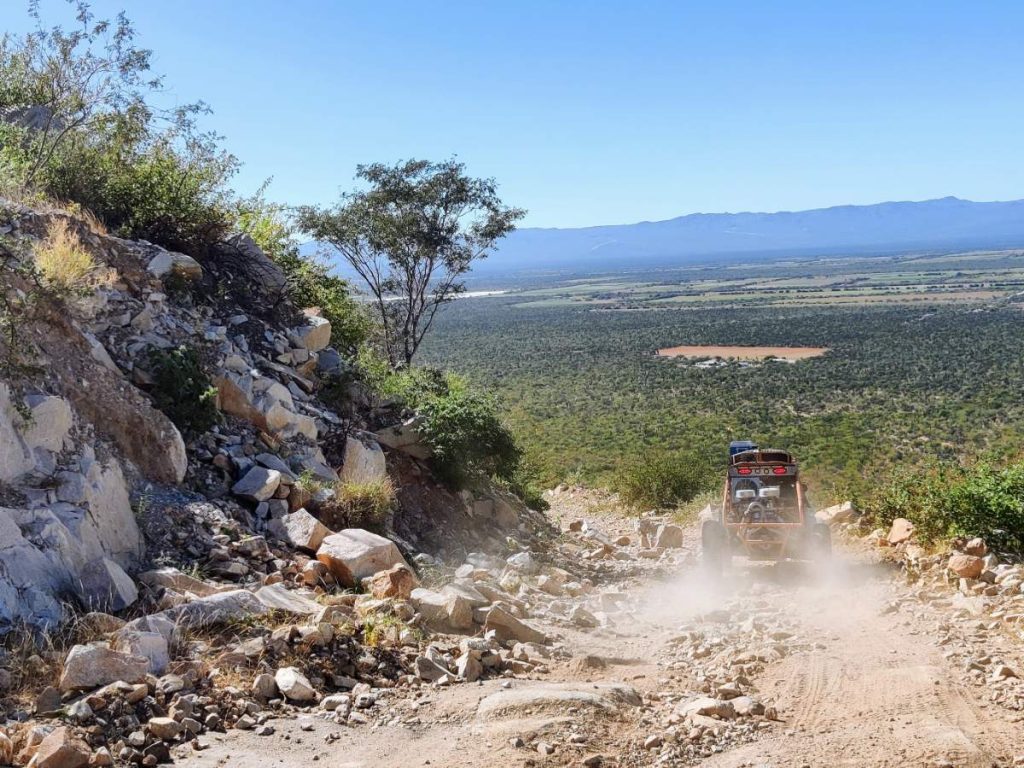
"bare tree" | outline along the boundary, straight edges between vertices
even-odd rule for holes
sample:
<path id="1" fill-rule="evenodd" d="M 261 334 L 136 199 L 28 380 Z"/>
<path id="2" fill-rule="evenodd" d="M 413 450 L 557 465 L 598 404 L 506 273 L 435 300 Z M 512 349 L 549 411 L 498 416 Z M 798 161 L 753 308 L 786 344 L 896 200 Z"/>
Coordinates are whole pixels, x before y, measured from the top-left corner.
<path id="1" fill-rule="evenodd" d="M 441 307 L 466 289 L 462 277 L 526 214 L 522 209 L 505 206 L 497 196 L 495 180 L 469 178 L 462 163 L 452 160 L 439 163 L 412 159 L 392 165 L 374 164 L 358 166 L 357 178 L 367 183 L 366 189 L 343 195 L 339 204 L 332 208 L 303 207 L 299 212 L 300 226 L 315 238 L 334 247 L 366 283 L 381 322 L 385 348 L 393 367 L 409 366 Z"/>

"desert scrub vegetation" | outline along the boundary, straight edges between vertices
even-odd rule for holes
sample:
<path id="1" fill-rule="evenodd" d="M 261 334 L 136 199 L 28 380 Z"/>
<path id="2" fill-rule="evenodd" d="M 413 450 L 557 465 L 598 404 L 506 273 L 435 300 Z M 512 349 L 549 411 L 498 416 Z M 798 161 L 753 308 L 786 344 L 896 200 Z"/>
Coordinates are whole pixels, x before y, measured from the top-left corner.
<path id="1" fill-rule="evenodd" d="M 164 413 L 181 429 L 190 433 L 201 433 L 213 426 L 218 420 L 216 401 L 217 391 L 202 367 L 198 353 L 190 347 L 181 346 L 169 349 L 151 348 L 148 355 L 149 373 L 152 380 L 149 392 L 155 406 Z"/>
<path id="2" fill-rule="evenodd" d="M 361 630 L 363 643 L 368 646 L 376 648 L 400 645 L 402 633 L 406 631 L 411 631 L 417 640 L 423 640 L 424 636 L 421 630 L 410 627 L 397 617 L 393 615 L 381 613 L 370 613 L 362 618 Z"/>
<path id="3" fill-rule="evenodd" d="M 724 473 L 729 440 L 746 439 L 794 451 L 819 506 L 868 492 L 894 466 L 983 455 L 988 450 L 999 460 L 1011 458 L 1024 442 L 1024 400 L 1016 395 L 1024 378 L 1024 344 L 1019 306 L 974 307 L 716 307 L 703 311 L 596 311 L 593 306 L 524 307 L 514 295 L 460 300 L 449 306 L 421 351 L 422 363 L 457 371 L 475 386 L 494 392 L 504 405 L 503 417 L 548 488 L 575 475 L 587 485 L 610 486 L 623 459 L 692 447 Z M 692 344 L 723 344 L 828 346 L 827 356 L 792 364 L 777 363 L 751 368 L 731 365 L 703 370 L 679 361 L 657 358 L 652 351 L 684 342 Z M 804 275 L 841 269 L 832 262 L 798 266 Z M 729 270 L 701 272 L 702 279 L 728 278 Z M 951 262 L 948 269 L 969 269 L 968 262 Z M 1024 264 L 1024 256 L 1015 256 L 1006 263 Z"/>
<path id="4" fill-rule="evenodd" d="M 897 469 L 872 493 L 858 500 L 872 525 L 887 526 L 896 518 L 901 517 L 911 521 L 919 538 L 927 544 L 935 544 L 954 537 L 982 537 L 992 546 L 1005 551 L 1024 552 L 1024 460 L 1017 460 L 1001 466 L 991 463 L 980 463 L 968 466 L 952 462 L 935 462 L 923 467 Z"/>
<path id="5" fill-rule="evenodd" d="M 198 101 L 164 109 L 163 79 L 151 71 L 152 52 L 137 45 L 133 23 L 122 13 L 114 19 L 98 19 L 85 0 L 71 0 L 76 19 L 66 27 L 42 25 L 38 2 L 28 4 L 35 29 L 23 35 L 6 34 L 0 40 L 0 101 L 5 119 L 0 122 L 0 195 L 39 208 L 65 210 L 83 220 L 94 232 L 112 232 L 123 237 L 145 240 L 201 258 L 214 256 L 215 245 L 237 231 L 247 234 L 282 268 L 288 278 L 288 296 L 297 307 L 317 306 L 332 324 L 336 348 L 351 351 L 369 336 L 371 323 L 363 305 L 354 298 L 350 283 L 333 274 L 326 263 L 300 255 L 288 208 L 265 200 L 263 186 L 253 197 L 241 197 L 231 187 L 241 162 L 222 148 L 222 137 L 198 127 L 210 108 Z"/>
<path id="6" fill-rule="evenodd" d="M 439 476 L 452 487 L 461 488 L 470 485 L 475 477 L 484 476 L 522 486 L 526 483 L 520 471 L 522 454 L 511 432 L 502 420 L 497 400 L 490 395 L 470 387 L 466 380 L 456 375 L 427 367 L 392 368 L 387 360 L 364 346 L 357 360 L 358 373 L 371 388 L 385 398 L 394 398 L 421 416 L 420 433 L 433 452 L 432 464 Z"/>
<path id="7" fill-rule="evenodd" d="M 395 507 L 396 503 L 395 488 L 389 477 L 384 479 L 364 482 L 340 481 L 333 486 L 333 497 L 319 504 L 317 509 L 320 519 L 329 527 L 335 530 L 346 528 L 366 528 L 372 530 L 380 530 Z"/>
<path id="8" fill-rule="evenodd" d="M 665 509 L 676 508 L 693 500 L 701 493 L 708 490 L 713 483 L 712 468 L 708 462 L 695 454 L 687 452 L 642 454 L 623 462 L 613 479 L 612 490 L 618 493 L 622 503 L 637 509 Z"/>

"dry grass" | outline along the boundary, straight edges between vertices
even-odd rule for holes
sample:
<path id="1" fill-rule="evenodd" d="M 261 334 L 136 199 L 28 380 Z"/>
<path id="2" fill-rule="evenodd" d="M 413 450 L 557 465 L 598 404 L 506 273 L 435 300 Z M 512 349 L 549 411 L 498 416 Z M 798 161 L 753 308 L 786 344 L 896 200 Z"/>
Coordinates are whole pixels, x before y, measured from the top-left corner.
<path id="1" fill-rule="evenodd" d="M 31 706 L 39 694 L 48 686 L 56 686 L 62 673 L 64 659 L 74 645 L 92 642 L 107 637 L 84 620 L 84 615 L 68 610 L 69 619 L 57 628 L 47 632 L 24 622 L 10 630 L 2 637 L 2 647 L 5 654 L 3 666 L 11 673 L 11 684 L 5 695 L 13 699 L 23 706 Z"/>
<path id="2" fill-rule="evenodd" d="M 98 271 L 95 260 L 83 244 L 79 236 L 65 219 L 54 219 L 49 226 L 46 238 L 36 245 L 34 252 L 35 264 L 44 283 L 53 290 L 61 294 L 78 293 L 93 286 L 93 280 Z"/>
<path id="3" fill-rule="evenodd" d="M 320 506 L 319 513 L 324 523 L 335 530 L 346 527 L 374 527 L 382 524 L 393 509 L 396 501 L 394 485 L 388 477 L 382 480 L 362 483 L 342 481 L 335 485 L 334 490 L 335 495 L 332 501 Z"/>
<path id="4" fill-rule="evenodd" d="M 93 234 L 104 236 L 108 236 L 109 232 L 105 223 L 94 213 L 89 209 L 84 207 L 77 203 L 70 202 L 58 204 L 71 215 L 84 223 Z"/>

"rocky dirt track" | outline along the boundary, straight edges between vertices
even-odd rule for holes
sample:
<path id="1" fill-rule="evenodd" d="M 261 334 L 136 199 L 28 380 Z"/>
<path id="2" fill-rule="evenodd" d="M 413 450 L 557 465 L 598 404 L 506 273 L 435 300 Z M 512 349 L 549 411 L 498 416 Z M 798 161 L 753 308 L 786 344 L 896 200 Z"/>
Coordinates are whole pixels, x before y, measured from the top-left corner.
<path id="1" fill-rule="evenodd" d="M 185 761 L 193 766 L 305 766 L 318 761 L 335 767 L 616 765 L 799 766 L 1007 766 L 1024 764 L 1024 688 L 1015 673 L 1023 668 L 1019 643 L 952 591 L 941 594 L 907 584 L 904 575 L 870 548 L 857 543 L 840 548 L 831 567 L 737 562 L 718 584 L 709 583 L 697 567 L 695 529 L 688 529 L 680 548 L 666 550 L 656 559 L 630 544 L 598 564 L 597 594 L 576 600 L 608 607 L 596 628 L 533 620 L 556 639 L 551 659 L 530 673 L 466 684 L 381 693 L 365 712 L 365 726 L 341 726 L 312 711 L 308 717 L 275 719 L 270 737 L 235 731 L 211 737 L 208 748 Z M 563 498 L 553 513 L 566 526 L 571 516 L 586 517 L 590 529 L 613 539 L 627 532 L 636 540 L 632 522 L 608 512 L 579 515 L 580 507 Z M 586 553 L 585 532 L 572 535 Z"/>

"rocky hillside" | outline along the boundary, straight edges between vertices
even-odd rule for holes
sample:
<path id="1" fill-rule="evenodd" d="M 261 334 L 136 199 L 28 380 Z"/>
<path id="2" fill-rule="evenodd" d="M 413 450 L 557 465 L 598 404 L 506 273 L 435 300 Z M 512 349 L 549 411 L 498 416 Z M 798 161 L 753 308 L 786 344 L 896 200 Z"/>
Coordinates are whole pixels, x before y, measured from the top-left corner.
<path id="1" fill-rule="evenodd" d="M 194 733 L 246 715 L 216 706 L 168 712 L 171 694 L 212 684 L 205 651 L 190 646 L 191 633 L 253 620 L 272 629 L 285 617 L 318 617 L 310 632 L 272 638 L 281 656 L 292 657 L 291 642 L 331 650 L 333 673 L 345 681 L 365 675 L 383 679 L 405 673 L 401 661 L 390 657 L 362 666 L 359 635 L 332 632 L 332 622 L 352 624 L 359 601 L 409 596 L 421 579 L 463 562 L 471 552 L 480 563 L 542 546 L 552 531 L 546 520 L 509 493 L 478 477 L 471 490 L 454 491 L 434 476 L 430 444 L 418 433 L 418 416 L 372 392 L 331 343 L 331 325 L 313 309 L 293 308 L 285 297 L 285 275 L 247 236 L 236 236 L 198 259 L 141 241 L 118 239 L 62 211 L 38 211 L 0 199 L 0 250 L 5 308 L 0 413 L 0 627 L 9 648 L 0 659 L 2 707 L 15 720 L 73 707 L 73 722 L 90 723 L 89 745 L 109 749 L 141 722 L 132 706 L 143 701 L 151 718 L 172 714 L 163 730 Z M 491 598 L 460 599 L 423 589 L 417 601 L 398 612 L 413 627 L 432 622 L 470 628 L 485 623 Z M 259 682 L 267 698 L 301 699 L 304 673 Z M 124 757 L 147 762 L 163 726 L 152 721 L 138 744 L 120 741 Z M 40 275 L 39 255 L 56 231 L 75 246 Z M 88 276 L 58 292 L 54 274 L 69 268 L 71 252 L 89 262 Z M 110 704 L 113 695 L 126 722 L 81 714 Z M 377 635 L 404 624 L 386 611 L 377 620 Z M 80 697 L 105 685 L 108 693 Z"/>

